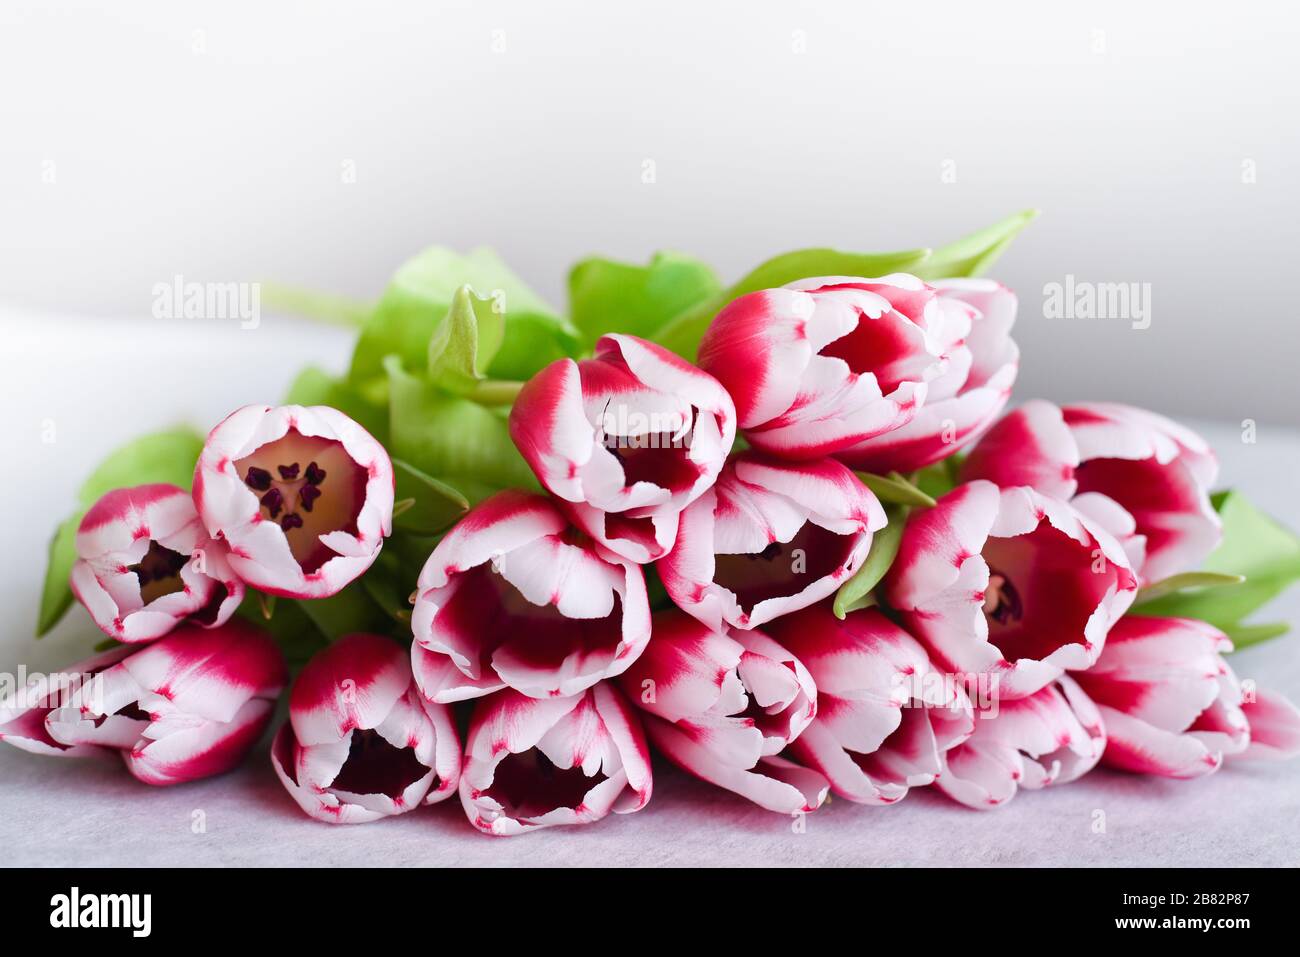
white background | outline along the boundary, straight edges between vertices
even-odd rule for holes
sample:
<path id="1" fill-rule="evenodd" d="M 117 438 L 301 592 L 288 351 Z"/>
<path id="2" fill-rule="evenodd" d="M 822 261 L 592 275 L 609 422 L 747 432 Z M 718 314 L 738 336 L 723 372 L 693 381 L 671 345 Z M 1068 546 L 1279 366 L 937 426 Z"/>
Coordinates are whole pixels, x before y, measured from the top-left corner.
<path id="1" fill-rule="evenodd" d="M 563 305 L 567 267 L 594 251 L 640 261 L 658 248 L 677 248 L 710 260 L 729 281 L 767 255 L 812 244 L 863 250 L 937 245 L 1027 206 L 1044 210 L 996 271 L 1021 293 L 1022 396 L 1128 399 L 1173 412 L 1300 424 L 1294 267 L 1300 220 L 1297 6 L 1277 3 L 797 3 L 658 0 L 653 3 L 355 2 L 5 2 L 0 21 L 0 302 L 53 315 L 148 316 L 155 282 L 276 279 L 365 297 L 376 297 L 395 265 L 426 244 L 493 245 L 555 305 Z M 1136 332 L 1124 321 L 1042 319 L 1042 287 L 1065 278 L 1151 283 L 1152 328 Z M 642 183 L 644 161 L 655 162 L 656 183 Z M 341 183 L 344 162 L 352 162 L 357 182 Z M 957 181 L 940 179 L 949 160 Z"/>

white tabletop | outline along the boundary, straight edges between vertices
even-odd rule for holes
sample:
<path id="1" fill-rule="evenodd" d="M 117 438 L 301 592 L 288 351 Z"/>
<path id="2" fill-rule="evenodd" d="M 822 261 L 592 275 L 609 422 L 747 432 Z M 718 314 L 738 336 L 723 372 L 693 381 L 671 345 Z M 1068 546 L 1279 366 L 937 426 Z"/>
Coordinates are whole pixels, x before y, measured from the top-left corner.
<path id="1" fill-rule="evenodd" d="M 1236 765 L 1200 781 L 1178 782 L 1097 771 L 1073 785 L 1022 794 L 1003 809 L 971 811 L 922 788 L 891 808 L 868 808 L 837 800 L 808 817 L 802 834 L 787 820 L 657 763 L 654 799 L 644 811 L 576 829 L 556 829 L 507 840 L 484 837 L 470 827 L 455 799 L 402 817 L 355 827 L 336 827 L 307 820 L 281 789 L 262 746 L 239 771 L 212 780 L 161 790 L 138 784 L 116 761 L 61 761 L 0 747 L 0 858 L 8 865 L 638 865 L 1054 865 L 1300 865 L 1300 763 Z M 341 330 L 266 319 L 257 330 L 241 330 L 236 323 L 188 321 L 57 321 L 0 312 L 7 357 L 0 499 L 6 527 L 0 565 L 0 671 L 51 670 L 81 658 L 99 638 L 84 611 L 75 607 L 53 633 L 38 642 L 31 638 L 49 534 L 72 506 L 76 487 L 105 452 L 139 433 L 184 420 L 205 427 L 239 404 L 279 400 L 296 365 L 316 361 L 338 371 L 345 362 L 350 337 Z M 1244 444 L 1237 424 L 1196 423 L 1221 455 L 1223 485 L 1235 485 L 1290 527 L 1300 527 L 1293 470 L 1300 462 L 1300 433 L 1259 424 L 1256 443 Z M 1293 635 L 1232 656 L 1237 673 L 1300 699 L 1300 638 Z M 1265 610 L 1261 619 L 1300 622 L 1300 593 L 1292 593 Z"/>

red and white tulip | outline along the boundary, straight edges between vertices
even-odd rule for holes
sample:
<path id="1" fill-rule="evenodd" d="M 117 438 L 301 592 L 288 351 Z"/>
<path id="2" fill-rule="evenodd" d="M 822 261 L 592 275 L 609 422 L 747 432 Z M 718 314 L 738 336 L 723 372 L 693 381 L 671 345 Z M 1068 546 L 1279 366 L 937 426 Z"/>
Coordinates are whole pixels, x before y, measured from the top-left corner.
<path id="1" fill-rule="evenodd" d="M 277 696 L 288 679 L 285 664 L 277 645 L 265 632 L 239 619 L 208 629 L 184 622 L 163 638 L 142 647 L 122 646 L 71 667 L 64 674 L 80 679 L 33 694 L 29 688 L 16 703 L 0 705 L 0 739 L 35 753 L 79 757 L 118 751 L 134 776 L 151 785 L 170 785 L 223 773 L 240 763 L 270 721 Z"/>
<path id="2" fill-rule="evenodd" d="M 429 701 L 446 703 L 480 696 L 509 687 L 531 697 L 571 696 L 625 670 L 650 641 L 651 623 L 643 571 L 638 565 L 614 555 L 571 526 L 555 504 L 543 495 L 514 490 L 498 493 L 471 510 L 435 547 L 419 576 L 412 622 L 415 643 L 411 655 L 416 681 Z"/>
<path id="3" fill-rule="evenodd" d="M 949 674 L 990 675 L 996 696 L 1008 699 L 1031 695 L 1068 670 L 1086 669 L 1097 660 L 1112 624 L 1127 610 L 1136 595 L 1136 579 L 1122 546 L 1107 530 L 1065 503 L 1020 486 L 1002 490 L 986 480 L 963 484 L 941 498 L 934 508 L 919 509 L 909 516 L 896 558 L 885 580 L 887 602 L 900 612 L 902 625 L 924 645 L 934 665 Z"/>
<path id="4" fill-rule="evenodd" d="M 698 349 L 700 366 L 721 382 L 735 400 L 738 423 L 752 446 L 783 458 L 810 459 L 838 453 L 908 424 L 926 399 L 929 384 L 946 371 L 942 344 L 954 341 L 953 328 L 969 324 L 968 311 L 940 297 L 935 289 L 913 276 L 898 274 L 876 279 L 827 277 L 798 281 L 782 288 L 757 291 L 734 300 L 715 317 Z"/>
<path id="5" fill-rule="evenodd" d="M 862 804 L 885 805 L 903 799 L 911 788 L 930 784 L 941 774 L 944 753 L 968 738 L 975 728 L 971 701 L 960 682 L 933 669 L 920 644 L 876 609 L 856 611 L 841 620 L 823 603 L 775 620 L 766 629 L 807 668 L 817 687 L 817 716 L 790 745 L 791 757 L 825 776 L 836 794 Z"/>
<path id="6" fill-rule="evenodd" d="M 460 787 L 461 800 L 469 820 L 481 831 L 498 836 L 510 836 L 549 826 L 590 824 L 610 814 L 638 812 L 651 798 L 652 778 L 649 752 L 639 718 L 613 685 L 603 682 L 575 696 L 540 699 L 527 697 L 513 690 L 500 691 L 478 702 L 472 717 Z"/>
<path id="7" fill-rule="evenodd" d="M 646 713 L 646 733 L 655 746 L 677 765 L 704 780 L 741 795 L 769 810 L 788 813 L 815 810 L 824 801 L 829 785 L 822 775 L 777 756 L 807 728 L 817 711 L 817 689 L 803 664 L 771 638 L 758 631 L 719 632 L 675 609 L 655 615 L 654 640 L 619 681 L 626 692 Z"/>
<path id="8" fill-rule="evenodd" d="M 661 347 L 629 335 L 605 335 L 598 341 L 593 358 L 577 361 L 562 358 L 532 377 L 519 394 L 510 413 L 510 435 L 544 487 L 562 501 L 575 524 L 614 552 L 639 564 L 659 558 L 673 547 L 679 512 L 713 484 L 734 440 L 736 421 L 732 399 L 715 379 Z"/>
<path id="9" fill-rule="evenodd" d="M 990 426 L 1007 403 L 1018 371 L 1019 349 L 1009 335 L 1016 316 L 1017 298 L 1012 291 L 991 279 L 965 278 L 936 281 L 933 285 L 948 308 L 959 307 L 959 318 L 944 324 L 944 338 L 939 347 L 948 360 L 946 371 L 928 383 L 924 403 L 910 422 L 837 453 L 838 458 L 855 468 L 886 475 L 890 470 L 913 471 L 939 461 L 972 442 Z"/>
<path id="10" fill-rule="evenodd" d="M 683 512 L 675 548 L 655 565 L 666 589 L 676 605 L 717 631 L 724 627 L 751 628 L 830 596 L 855 571 L 870 549 L 872 533 L 884 527 L 887 518 L 877 499 L 848 468 L 829 458 L 809 463 L 787 463 L 751 451 L 732 455 L 715 485 Z"/>
<path id="11" fill-rule="evenodd" d="M 1143 582 L 1155 582 L 1197 567 L 1221 539 L 1221 524 L 1208 495 L 1218 471 L 1216 456 L 1197 434 L 1155 413 L 1117 403 L 1087 403 L 1059 407 L 1034 399 L 1006 416 L 976 444 L 962 468 L 963 479 L 986 478 L 1004 487 L 1027 485 L 1049 495 L 1074 502 L 1080 510 L 1114 509 L 1117 504 L 1130 518 L 1133 530 L 1127 543 Z"/>
<path id="12" fill-rule="evenodd" d="M 1096 665 L 1075 677 L 1100 709 L 1110 737 L 1102 762 L 1118 769 L 1177 778 L 1194 778 L 1217 770 L 1227 757 L 1289 757 L 1300 753 L 1300 710 L 1281 695 L 1251 687 L 1246 691 L 1222 656 L 1233 647 L 1227 636 L 1200 620 L 1127 616 L 1116 624 Z"/>
<path id="13" fill-rule="evenodd" d="M 209 533 L 230 545 L 230 564 L 243 580 L 264 592 L 296 598 L 330 597 L 367 570 L 378 554 L 392 526 L 394 478 L 391 462 L 383 446 L 351 418 L 327 406 L 247 406 L 231 414 L 210 432 L 195 472 L 194 502 Z"/>
<path id="14" fill-rule="evenodd" d="M 1108 728 L 1095 705 L 1071 678 L 1063 677 L 1025 698 L 998 702 L 995 710 L 977 712 L 974 734 L 942 756 L 944 767 L 934 785 L 951 798 L 974 809 L 988 809 L 1008 802 L 1020 788 L 1038 789 L 1075 780 L 1095 767 L 1106 747 Z"/>
<path id="15" fill-rule="evenodd" d="M 461 770 L 460 741 L 448 708 L 427 702 L 414 685 L 407 650 L 389 638 L 356 632 L 339 639 L 315 655 L 303 668 L 291 690 L 289 721 L 278 731 L 272 750 L 272 763 L 284 787 L 309 816 L 330 823 L 365 823 L 446 799 L 456 790 Z"/>
<path id="16" fill-rule="evenodd" d="M 187 619 L 208 628 L 226 623 L 244 598 L 245 586 L 228 564 L 226 545 L 210 538 L 202 526 L 189 493 L 173 485 L 153 484 L 114 490 L 101 497 L 84 516 L 74 541 L 78 557 L 70 574 L 70 587 L 103 632 L 118 641 L 129 643 L 150 641 L 161 637 Z"/>

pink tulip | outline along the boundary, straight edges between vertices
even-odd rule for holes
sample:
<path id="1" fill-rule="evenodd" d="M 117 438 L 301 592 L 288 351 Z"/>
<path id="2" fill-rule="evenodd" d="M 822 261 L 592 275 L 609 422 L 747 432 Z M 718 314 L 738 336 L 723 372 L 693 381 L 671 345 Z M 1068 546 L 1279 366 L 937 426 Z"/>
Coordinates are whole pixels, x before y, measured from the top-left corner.
<path id="1" fill-rule="evenodd" d="M 1106 746 L 1107 728 L 1093 703 L 1070 678 L 1064 677 L 1027 697 L 998 703 L 997 711 L 977 712 L 974 734 L 942 756 L 944 768 L 934 784 L 949 797 L 972 808 L 986 809 L 998 806 L 1012 799 L 1019 788 L 1038 789 L 1075 780 L 1096 766 Z"/>
<path id="2" fill-rule="evenodd" d="M 816 714 L 816 687 L 804 666 L 773 640 L 759 631 L 718 632 L 679 611 L 669 610 L 655 615 L 653 641 L 619 680 L 626 693 L 647 712 L 646 733 L 657 748 L 677 765 L 708 782 L 733 791 L 770 810 L 787 813 L 815 810 L 824 801 L 829 785 L 821 775 L 777 756 L 805 729 Z"/>
<path id="3" fill-rule="evenodd" d="M 885 526 L 886 517 L 877 499 L 849 469 L 829 458 L 810 463 L 785 463 L 751 451 L 733 455 L 715 485 L 683 512 L 676 545 L 656 566 L 667 592 L 678 606 L 717 631 L 726 624 L 747 629 L 830 596 L 856 570 L 870 549 L 873 532 Z"/>
<path id="4" fill-rule="evenodd" d="M 704 336 L 699 351 L 700 366 L 721 382 L 735 400 L 739 426 L 753 447 L 785 458 L 810 459 L 838 453 L 908 424 L 926 399 L 928 383 L 945 373 L 944 342 L 952 342 L 970 322 L 968 310 L 911 275 L 897 274 L 877 279 L 831 277 L 803 280 L 782 288 L 754 292 L 734 300 L 717 315 Z"/>
<path id="5" fill-rule="evenodd" d="M 499 493 L 474 508 L 435 547 L 419 577 L 412 623 L 415 642 L 411 657 L 417 683 L 428 700 L 443 703 L 478 697 L 509 686 L 530 697 L 571 696 L 625 670 L 650 640 L 650 614 L 642 568 L 616 556 L 571 527 L 554 503 L 545 496 L 514 490 Z"/>
<path id="6" fill-rule="evenodd" d="M 902 625 L 924 645 L 936 667 L 949 674 L 989 675 L 997 697 L 1008 699 L 1031 695 L 1068 670 L 1085 669 L 1097 661 L 1112 623 L 1130 606 L 1136 594 L 1136 580 L 1123 549 L 1111 534 L 1067 504 L 1023 487 L 1001 490 L 988 481 L 972 481 L 942 496 L 936 506 L 911 513 L 897 555 L 885 582 L 887 601 L 900 612 Z"/>
<path id="7" fill-rule="evenodd" d="M 1112 403 L 1076 404 L 1060 408 L 1036 399 L 1006 416 L 975 445 L 962 469 L 963 478 L 985 478 L 1005 487 L 1028 484 L 1043 493 L 1074 502 L 1076 507 L 1091 514 L 1100 509 L 1126 512 L 1133 530 L 1128 546 L 1143 582 L 1154 582 L 1197 567 L 1219 542 L 1222 527 L 1207 494 L 1217 475 L 1217 460 L 1201 437 L 1169 420 L 1138 408 Z"/>
<path id="8" fill-rule="evenodd" d="M 377 635 L 356 633 L 344 636 L 315 655 L 301 671 L 291 692 L 289 720 L 279 730 L 272 749 L 272 763 L 284 787 L 308 816 L 330 823 L 365 823 L 446 799 L 456 790 L 461 768 L 460 742 L 448 708 L 425 701 L 413 684 L 407 651 L 391 639 Z"/>
<path id="9" fill-rule="evenodd" d="M 210 535 L 229 543 L 231 565 L 246 582 L 266 592 L 296 598 L 320 598 L 334 595 L 370 567 L 391 530 L 394 487 L 392 464 L 383 447 L 358 424 L 334 408 L 247 406 L 231 414 L 210 433 L 195 471 L 194 500 Z"/>
<path id="10" fill-rule="evenodd" d="M 673 547 L 679 512 L 713 484 L 735 437 L 735 415 L 732 400 L 715 379 L 655 344 L 628 335 L 606 335 L 598 341 L 594 358 L 577 361 L 562 358 L 548 366 L 530 380 L 517 397 L 510 414 L 510 435 L 544 487 L 562 501 L 574 524 L 614 552 L 639 564 L 656 559 Z"/>
<path id="11" fill-rule="evenodd" d="M 948 359 L 947 371 L 928 383 L 924 404 L 910 422 L 837 453 L 838 458 L 855 468 L 886 475 L 891 470 L 907 472 L 933 464 L 967 445 L 985 431 L 1005 406 L 1018 371 L 1019 349 L 1009 335 L 1018 308 L 1015 294 L 995 281 L 983 279 L 949 279 L 933 283 L 943 302 L 960 306 L 966 313 L 965 320 L 945 324 L 946 339 L 939 346 Z"/>
<path id="12" fill-rule="evenodd" d="M 201 524 L 189 493 L 173 485 L 155 484 L 114 490 L 100 498 L 82 519 L 75 542 L 78 558 L 71 571 L 70 587 L 103 632 L 119 641 L 129 643 L 150 641 L 165 635 L 187 618 L 207 628 L 226 623 L 244 598 L 244 585 L 229 566 L 225 544 L 210 539 Z"/>
<path id="13" fill-rule="evenodd" d="M 857 803 L 884 805 L 903 799 L 911 788 L 930 784 L 941 774 L 943 754 L 969 737 L 974 728 L 972 705 L 961 683 L 934 670 L 919 643 L 875 609 L 856 611 L 840 621 L 824 603 L 778 619 L 768 626 L 769 634 L 806 666 L 817 687 L 817 716 L 790 745 L 791 757 L 825 775 L 835 793 Z"/>
<path id="14" fill-rule="evenodd" d="M 119 751 L 132 775 L 151 785 L 169 785 L 222 773 L 239 764 L 270 721 L 275 701 L 287 678 L 284 660 L 275 642 L 263 631 L 237 618 L 209 630 L 184 622 L 164 638 L 142 647 L 121 646 L 69 668 L 64 674 L 81 679 L 19 696 L 23 699 L 0 707 L 0 738 L 31 752 L 76 757 Z"/>
<path id="15" fill-rule="evenodd" d="M 1098 662 L 1075 678 L 1098 706 L 1110 735 L 1103 763 L 1123 770 L 1180 778 L 1198 777 L 1216 770 L 1227 757 L 1290 757 L 1300 752 L 1300 710 L 1281 695 L 1251 688 L 1246 693 L 1221 654 L 1233 647 L 1225 635 L 1203 621 L 1185 619 L 1127 616 L 1115 625 Z"/>
<path id="16" fill-rule="evenodd" d="M 495 836 L 510 836 L 549 826 L 590 824 L 609 814 L 639 811 L 651 798 L 652 780 L 649 752 L 638 717 L 612 684 L 600 683 L 575 696 L 540 699 L 526 697 L 512 690 L 501 691 L 476 703 L 468 738 L 465 768 L 460 783 L 461 800 L 469 820 L 479 829 Z"/>

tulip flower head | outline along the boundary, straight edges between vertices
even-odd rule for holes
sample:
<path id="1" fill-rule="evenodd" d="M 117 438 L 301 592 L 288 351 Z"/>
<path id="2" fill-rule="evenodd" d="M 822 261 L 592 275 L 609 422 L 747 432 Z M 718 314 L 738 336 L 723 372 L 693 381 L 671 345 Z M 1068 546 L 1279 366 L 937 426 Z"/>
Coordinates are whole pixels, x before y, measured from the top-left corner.
<path id="1" fill-rule="evenodd" d="M 187 619 L 208 628 L 226 623 L 242 600 L 245 588 L 228 563 L 226 545 L 210 539 L 201 524 L 189 492 L 172 485 L 154 484 L 114 490 L 101 497 L 84 516 L 74 541 L 78 556 L 70 575 L 70 587 L 104 633 L 124 643 L 156 640 Z"/>
<path id="2" fill-rule="evenodd" d="M 1119 769 L 1176 778 L 1194 778 L 1216 771 L 1228 757 L 1290 757 L 1300 752 L 1300 710 L 1281 695 L 1251 686 L 1247 692 L 1222 656 L 1233 647 L 1229 639 L 1209 624 L 1194 619 L 1125 617 L 1113 627 L 1104 651 L 1095 666 L 1076 676 L 1080 685 L 1097 704 L 1110 736 L 1102 763 Z"/>
<path id="3" fill-rule="evenodd" d="M 935 289 L 911 275 L 897 274 L 875 279 L 828 277 L 803 280 L 782 288 L 754 292 L 734 300 L 716 316 L 699 345 L 700 367 L 718 379 L 734 398 L 739 426 L 752 446 L 783 458 L 811 459 L 834 454 L 904 426 L 914 418 L 927 397 L 928 383 L 945 372 L 944 342 L 953 342 L 970 321 L 968 310 L 940 297 Z"/>
<path id="4" fill-rule="evenodd" d="M 835 793 L 858 803 L 884 805 L 903 799 L 911 788 L 930 784 L 942 773 L 944 753 L 967 739 L 974 730 L 972 703 L 960 682 L 933 669 L 920 644 L 876 609 L 857 610 L 840 621 L 825 603 L 780 618 L 766 626 L 770 634 L 805 665 L 817 686 L 817 716 L 790 745 L 791 757 L 827 777 Z"/>
<path id="5" fill-rule="evenodd" d="M 330 823 L 362 823 L 401 813 L 448 798 L 456 789 L 460 771 L 460 743 L 448 708 L 425 701 L 413 684 L 407 651 L 389 638 L 357 632 L 343 637 L 319 652 L 303 667 L 290 694 L 290 719 L 278 732 L 272 750 L 272 763 L 284 787 L 309 816 Z"/>
<path id="6" fill-rule="evenodd" d="M 1067 504 L 1024 487 L 1001 490 L 988 481 L 963 484 L 941 498 L 935 507 L 913 511 L 903 532 L 898 554 L 885 580 L 887 601 L 899 612 L 903 626 L 923 644 L 935 666 L 948 673 L 992 676 L 998 698 L 1016 698 L 1034 693 L 1069 669 L 1084 669 L 1096 662 L 1111 626 L 1129 606 L 1136 595 L 1136 579 L 1123 548 L 1109 532 Z"/>
<path id="7" fill-rule="evenodd" d="M 677 605 L 717 631 L 724 627 L 751 628 L 830 596 L 858 568 L 870 548 L 873 532 L 883 528 L 887 520 L 879 502 L 848 468 L 829 458 L 807 463 L 786 463 L 751 451 L 733 455 L 714 487 L 684 511 L 675 548 L 655 565 L 667 591 Z"/>
<path id="8" fill-rule="evenodd" d="M 1100 508 L 1121 512 L 1132 528 L 1127 545 L 1143 582 L 1155 582 L 1198 566 L 1221 540 L 1221 523 L 1208 495 L 1218 472 L 1217 460 L 1205 442 L 1193 432 L 1161 416 L 1129 406 L 1112 403 L 1089 403 L 1058 407 L 1041 400 L 1031 400 L 999 421 L 972 449 L 961 471 L 964 479 L 984 478 L 1004 487 L 1028 485 L 1091 513 Z"/>
<path id="9" fill-rule="evenodd" d="M 247 582 L 268 593 L 300 598 L 321 598 L 335 594 L 371 566 L 391 528 L 394 490 L 392 464 L 384 448 L 354 421 L 331 407 L 249 406 L 233 413 L 210 432 L 195 473 L 194 500 L 210 534 L 229 543 L 231 567 Z"/>
<path id="10" fill-rule="evenodd" d="M 579 361 L 559 359 L 532 378 L 522 389 L 510 413 L 510 435 L 544 487 L 563 502 L 574 523 L 597 541 L 623 557 L 642 564 L 660 557 L 673 546 L 680 511 L 713 484 L 731 447 L 736 427 L 733 400 L 715 379 L 661 347 L 632 336 L 607 334 L 598 341 L 594 357 Z"/>
<path id="11" fill-rule="evenodd" d="M 614 686 L 604 681 L 572 697 L 531 698 L 507 688 L 476 703 L 466 747 L 466 761 L 460 784 L 461 802 L 473 826 L 494 836 L 510 836 L 549 826 L 592 824 L 610 813 L 630 813 L 642 809 L 651 797 L 652 781 L 649 753 L 638 716 Z"/>
<path id="12" fill-rule="evenodd" d="M 39 753 L 82 756 L 119 751 L 132 775 L 151 785 L 168 785 L 224 773 L 241 761 L 269 723 L 276 698 L 288 679 L 282 654 L 268 634 L 238 618 L 233 620 L 208 630 L 186 622 L 162 639 L 141 647 L 120 647 L 68 669 L 68 673 L 89 676 L 68 699 L 27 702 L 21 709 L 0 708 L 0 739 Z"/>
<path id="13" fill-rule="evenodd" d="M 924 403 L 912 420 L 892 430 L 859 443 L 837 454 L 840 459 L 855 468 L 886 475 L 891 470 L 907 472 L 922 468 L 956 452 L 983 434 L 1006 405 L 1018 371 L 1019 349 L 1009 335 L 1018 308 L 1015 294 L 997 282 L 985 279 L 966 278 L 936 281 L 933 285 L 947 310 L 956 315 L 943 325 L 944 337 L 939 346 L 948 361 L 944 373 L 928 382 Z"/>
<path id="14" fill-rule="evenodd" d="M 775 641 L 760 631 L 716 631 L 678 610 L 669 610 L 655 615 L 653 641 L 619 681 L 626 692 L 646 713 L 646 733 L 658 749 L 677 765 L 700 778 L 741 795 L 769 810 L 786 813 L 815 810 L 824 801 L 829 786 L 824 777 L 779 755 L 809 725 L 817 711 L 817 688 L 804 666 Z"/>
<path id="15" fill-rule="evenodd" d="M 499 493 L 476 506 L 436 546 L 420 574 L 412 617 L 412 661 L 417 682 L 429 701 L 445 703 L 481 696 L 509 686 L 530 697 L 572 696 L 626 669 L 650 640 L 650 613 L 641 567 L 614 555 L 572 527 L 550 498 L 515 490 Z"/>
<path id="16" fill-rule="evenodd" d="M 1071 678 L 1065 676 L 1024 698 L 999 702 L 996 713 L 977 713 L 973 735 L 942 755 L 943 770 L 934 784 L 950 798 L 975 809 L 987 809 L 1007 803 L 1021 788 L 1038 789 L 1075 780 L 1095 767 L 1106 747 L 1106 726 L 1096 706 Z"/>

